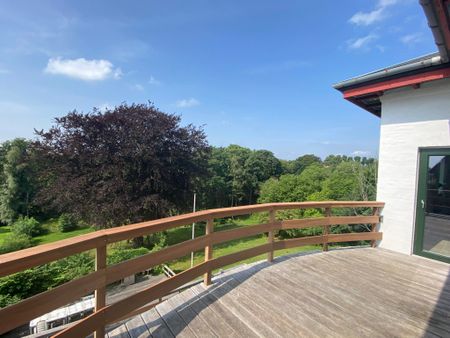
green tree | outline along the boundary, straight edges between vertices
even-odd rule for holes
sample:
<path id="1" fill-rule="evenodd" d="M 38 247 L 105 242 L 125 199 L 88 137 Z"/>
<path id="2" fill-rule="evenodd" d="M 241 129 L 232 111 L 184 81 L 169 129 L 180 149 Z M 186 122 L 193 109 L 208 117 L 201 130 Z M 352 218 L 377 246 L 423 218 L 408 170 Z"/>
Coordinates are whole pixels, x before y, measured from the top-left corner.
<path id="1" fill-rule="evenodd" d="M 31 202 L 34 197 L 36 190 L 35 174 L 36 168 L 33 161 L 32 150 L 30 142 L 23 139 L 15 139 L 11 141 L 4 142 L 0 148 L 0 167 L 1 171 L 0 176 L 0 221 L 5 223 L 10 224 L 21 215 L 30 215 L 32 211 L 31 206 Z"/>
<path id="2" fill-rule="evenodd" d="M 245 169 L 248 182 L 247 181 L 248 195 L 247 200 L 250 205 L 256 202 L 256 199 L 259 193 L 258 191 L 260 183 L 264 182 L 271 177 L 278 177 L 281 173 L 282 170 L 280 161 L 276 158 L 272 152 L 265 150 L 256 150 L 251 153 L 248 157 L 245 162 Z"/>
<path id="3" fill-rule="evenodd" d="M 56 119 L 55 125 L 48 130 L 37 132 L 38 138 L 34 145 L 42 162 L 40 173 L 41 184 L 37 200 L 41 205 L 61 213 L 65 212 L 73 214 L 79 219 L 98 227 L 109 227 L 163 217 L 172 212 L 181 212 L 190 209 L 192 194 L 199 179 L 206 174 L 206 165 L 210 150 L 203 130 L 190 125 L 181 127 L 181 117 L 162 112 L 150 104 L 124 104 L 103 112 L 96 109 L 86 115 L 75 111 Z"/>
<path id="4" fill-rule="evenodd" d="M 301 174 L 303 170 L 304 170 L 308 167 L 314 164 L 321 164 L 322 162 L 320 158 L 312 154 L 307 154 L 302 156 L 301 156 L 296 159 L 292 162 L 292 173 L 297 174 Z"/>

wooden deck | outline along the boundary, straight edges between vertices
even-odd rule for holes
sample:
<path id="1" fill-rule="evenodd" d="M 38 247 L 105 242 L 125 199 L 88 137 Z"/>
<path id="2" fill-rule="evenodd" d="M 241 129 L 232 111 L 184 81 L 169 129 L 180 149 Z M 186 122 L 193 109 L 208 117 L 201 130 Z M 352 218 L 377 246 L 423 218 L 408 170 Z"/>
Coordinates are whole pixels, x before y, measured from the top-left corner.
<path id="1" fill-rule="evenodd" d="M 272 264 L 265 262 L 239 266 L 213 278 L 213 285 L 205 287 L 202 283 L 190 288 L 160 304 L 155 308 L 131 319 L 108 333 L 108 337 L 278 337 L 450 337 L 450 265 L 418 257 L 399 254 L 379 249 L 359 248 L 277 258 Z"/>

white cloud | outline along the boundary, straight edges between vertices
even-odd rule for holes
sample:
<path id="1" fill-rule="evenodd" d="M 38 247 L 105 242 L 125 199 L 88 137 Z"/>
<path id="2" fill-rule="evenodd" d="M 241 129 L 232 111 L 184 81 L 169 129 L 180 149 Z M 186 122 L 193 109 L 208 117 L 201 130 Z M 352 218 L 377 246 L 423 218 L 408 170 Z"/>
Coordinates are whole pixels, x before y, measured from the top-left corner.
<path id="1" fill-rule="evenodd" d="M 9 74 L 10 72 L 8 69 L 0 68 L 0 74 Z"/>
<path id="2" fill-rule="evenodd" d="M 348 40 L 347 43 L 348 48 L 353 50 L 358 49 L 366 49 L 366 50 L 370 49 L 370 43 L 378 39 L 378 36 L 374 34 L 370 34 L 368 35 L 360 38 Z"/>
<path id="3" fill-rule="evenodd" d="M 388 15 L 387 8 L 398 3 L 400 0 L 379 0 L 374 10 L 367 12 L 358 12 L 353 15 L 349 20 L 350 23 L 361 26 L 367 26 L 380 21 L 384 20 Z"/>
<path id="4" fill-rule="evenodd" d="M 135 84 L 133 87 L 133 89 L 140 91 L 144 91 L 145 88 L 140 84 Z"/>
<path id="5" fill-rule="evenodd" d="M 350 22 L 357 25 L 367 26 L 372 24 L 375 22 L 380 21 L 384 18 L 385 12 L 384 14 L 385 8 L 386 7 L 382 7 L 382 8 L 377 9 L 370 12 L 358 12 L 353 15 L 349 20 L 349 22 Z"/>
<path id="6" fill-rule="evenodd" d="M 401 37 L 400 40 L 403 44 L 408 45 L 412 45 L 422 41 L 423 39 L 423 34 L 421 33 L 412 33 L 414 34 L 409 34 Z"/>
<path id="7" fill-rule="evenodd" d="M 120 68 L 114 68 L 113 64 L 110 61 L 101 59 L 97 60 L 96 59 L 88 60 L 84 58 L 72 59 L 63 59 L 60 57 L 55 58 L 50 58 L 44 72 L 51 74 L 62 75 L 87 81 L 95 81 L 104 80 L 108 78 L 112 78 L 119 79 L 122 75 Z"/>
<path id="8" fill-rule="evenodd" d="M 351 153 L 352 156 L 368 156 L 372 153 L 369 151 L 360 150 L 356 150 Z"/>
<path id="9" fill-rule="evenodd" d="M 149 84 L 157 86 L 161 85 L 161 82 L 154 77 L 152 76 L 150 76 L 150 78 L 148 82 Z"/>
<path id="10" fill-rule="evenodd" d="M 196 99 L 194 98 L 190 98 L 188 99 L 184 99 L 180 100 L 175 103 L 176 107 L 181 108 L 187 108 L 197 106 L 201 103 Z"/>

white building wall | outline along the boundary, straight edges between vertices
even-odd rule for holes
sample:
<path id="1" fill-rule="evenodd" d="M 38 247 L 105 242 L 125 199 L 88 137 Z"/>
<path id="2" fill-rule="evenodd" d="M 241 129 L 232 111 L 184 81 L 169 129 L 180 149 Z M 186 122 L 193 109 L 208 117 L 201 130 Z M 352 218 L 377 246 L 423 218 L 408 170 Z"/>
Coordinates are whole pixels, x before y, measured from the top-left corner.
<path id="1" fill-rule="evenodd" d="M 384 220 L 380 226 L 383 236 L 380 247 L 408 254 L 412 253 L 413 245 L 417 183 L 418 147 L 450 146 L 450 79 L 445 79 L 423 84 L 418 90 L 409 87 L 386 92 L 381 98 L 382 106 L 379 157 L 377 200 L 386 202 L 383 212 Z"/>

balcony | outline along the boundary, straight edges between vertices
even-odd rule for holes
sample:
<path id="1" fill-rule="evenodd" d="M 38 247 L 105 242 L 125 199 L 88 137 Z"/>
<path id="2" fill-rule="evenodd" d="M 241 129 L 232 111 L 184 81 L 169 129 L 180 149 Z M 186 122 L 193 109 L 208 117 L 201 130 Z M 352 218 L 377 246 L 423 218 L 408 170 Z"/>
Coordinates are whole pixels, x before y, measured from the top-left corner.
<path id="1" fill-rule="evenodd" d="M 95 309 L 94 313 L 53 333 L 57 337 L 107 336 L 111 337 L 180 336 L 204 337 L 223 336 L 448 336 L 450 332 L 450 286 L 448 265 L 412 256 L 407 256 L 373 248 L 360 248 L 328 250 L 328 244 L 359 241 L 370 241 L 372 247 L 383 237 L 377 230 L 380 211 L 384 204 L 380 202 L 305 202 L 265 204 L 203 211 L 101 231 L 0 256 L 0 277 L 81 252 L 94 249 L 96 253 L 96 271 L 90 274 L 47 291 L 0 310 L 0 333 L 4 333 L 37 317 L 89 294 L 95 291 Z M 107 244 L 182 226 L 193 222 L 206 222 L 205 235 L 114 265 L 106 265 Z M 128 276 L 186 255 L 197 250 L 205 250 L 205 261 L 197 265 L 114 303 L 106 305 L 105 292 L 107 285 Z M 267 244 L 219 257 L 213 255 L 213 245 L 266 232 Z M 261 212 L 268 213 L 268 222 L 230 230 L 214 232 L 214 219 Z M 277 213 L 285 209 L 322 209 L 324 217 L 283 220 L 277 220 Z M 276 240 L 274 234 L 278 230 L 318 227 L 323 229 L 321 235 L 280 240 Z M 323 252 L 274 258 L 274 251 L 299 246 L 321 244 Z M 370 231 L 341 234 L 330 234 L 330 226 L 341 224 L 367 224 Z M 249 265 L 241 265 L 211 278 L 213 271 L 261 254 L 267 254 L 267 261 Z M 337 216 L 339 210 L 364 210 L 365 214 L 352 216 Z M 204 284 L 194 283 L 202 274 Z M 172 293 L 166 301 L 161 299 Z"/>

